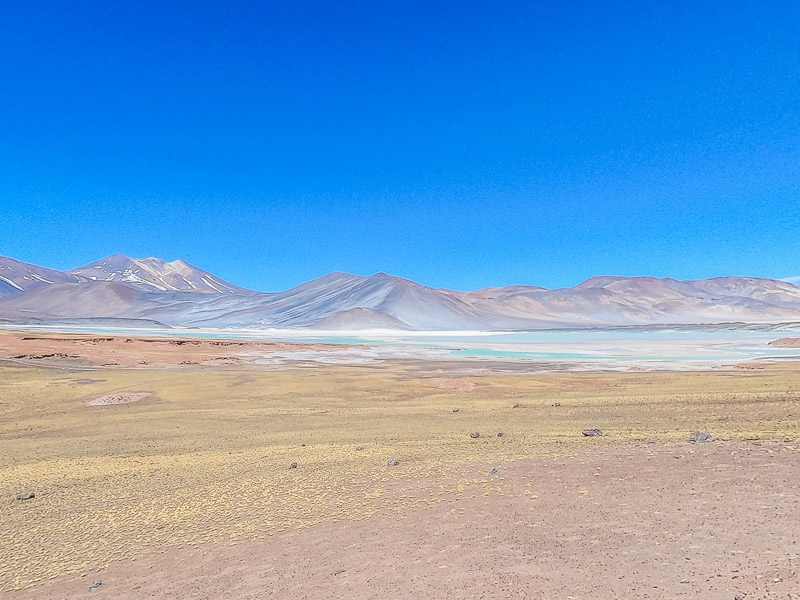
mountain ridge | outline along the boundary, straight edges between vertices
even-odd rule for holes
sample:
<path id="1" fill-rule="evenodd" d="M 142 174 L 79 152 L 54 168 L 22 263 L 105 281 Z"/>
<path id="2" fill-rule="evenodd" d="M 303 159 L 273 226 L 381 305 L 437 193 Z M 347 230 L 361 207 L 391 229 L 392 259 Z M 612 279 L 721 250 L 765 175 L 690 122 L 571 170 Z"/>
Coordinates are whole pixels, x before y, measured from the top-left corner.
<path id="1" fill-rule="evenodd" d="M 139 319 L 180 327 L 241 328 L 312 328 L 338 330 L 378 329 L 413 330 L 524 330 L 565 327 L 722 323 L 735 321 L 756 323 L 800 320 L 800 286 L 784 281 L 762 278 L 725 276 L 685 281 L 669 278 L 609 276 L 592 277 L 571 288 L 550 289 L 529 285 L 515 285 L 463 292 L 434 288 L 382 272 L 367 276 L 333 272 L 281 292 L 257 292 L 235 285 L 180 259 L 169 262 L 156 258 L 134 259 L 117 254 L 68 271 L 58 271 L 0 256 L 0 320 Z"/>
<path id="2" fill-rule="evenodd" d="M 133 259 L 121 254 L 115 254 L 69 271 L 70 275 L 92 281 L 105 281 L 129 283 L 147 289 L 151 288 L 158 291 L 190 291 L 200 293 L 241 293 L 250 291 L 213 276 L 208 272 L 179 259 L 169 262 L 156 258 Z"/>

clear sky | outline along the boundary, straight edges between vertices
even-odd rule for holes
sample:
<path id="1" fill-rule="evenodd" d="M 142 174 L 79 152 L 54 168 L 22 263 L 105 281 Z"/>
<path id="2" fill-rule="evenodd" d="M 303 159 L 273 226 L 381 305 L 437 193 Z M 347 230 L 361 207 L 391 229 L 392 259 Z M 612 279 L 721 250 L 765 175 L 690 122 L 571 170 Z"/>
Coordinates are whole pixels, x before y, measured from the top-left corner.
<path id="1" fill-rule="evenodd" d="M 800 276 L 800 4 L 795 1 L 577 2 L 299 2 L 30 1 L 5 3 L 0 49 L 0 254 L 55 268 L 74 267 L 117 252 L 136 257 L 183 258 L 237 284 L 266 291 L 280 290 L 335 270 L 367 275 L 382 270 L 430 285 L 461 290 L 520 283 L 562 288 L 599 274 L 701 277 L 729 274 L 781 277 Z"/>

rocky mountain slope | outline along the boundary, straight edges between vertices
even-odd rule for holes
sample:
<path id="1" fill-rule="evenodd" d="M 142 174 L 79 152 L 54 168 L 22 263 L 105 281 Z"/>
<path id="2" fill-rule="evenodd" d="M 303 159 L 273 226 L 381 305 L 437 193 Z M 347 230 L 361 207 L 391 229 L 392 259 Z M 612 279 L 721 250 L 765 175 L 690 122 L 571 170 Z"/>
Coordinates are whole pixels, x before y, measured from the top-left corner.
<path id="1" fill-rule="evenodd" d="M 513 286 L 464 292 L 436 289 L 383 273 L 365 277 L 336 272 L 280 293 L 261 293 L 243 289 L 182 261 L 167 262 L 157 259 L 133 259 L 116 255 L 68 272 L 59 272 L 0 257 L 0 320 L 11 321 L 86 319 L 139 319 L 174 326 L 272 328 L 306 327 L 329 330 L 389 329 L 405 330 L 525 330 L 558 327 L 800 321 L 800 287 L 782 281 L 744 277 L 722 277 L 692 281 L 643 277 L 595 277 L 571 288 L 553 290 L 532 286 Z"/>
<path id="2" fill-rule="evenodd" d="M 36 288 L 60 283 L 75 282 L 77 278 L 69 274 L 4 257 L 0 257 L 0 296 L 10 295 L 16 293 L 30 291 Z"/>
<path id="3" fill-rule="evenodd" d="M 167 262 L 156 258 L 132 259 L 120 254 L 116 254 L 96 262 L 70 271 L 69 273 L 81 281 L 100 281 L 132 284 L 146 291 L 185 291 L 216 294 L 243 293 L 247 290 L 224 281 L 199 268 L 193 266 L 182 260 Z"/>

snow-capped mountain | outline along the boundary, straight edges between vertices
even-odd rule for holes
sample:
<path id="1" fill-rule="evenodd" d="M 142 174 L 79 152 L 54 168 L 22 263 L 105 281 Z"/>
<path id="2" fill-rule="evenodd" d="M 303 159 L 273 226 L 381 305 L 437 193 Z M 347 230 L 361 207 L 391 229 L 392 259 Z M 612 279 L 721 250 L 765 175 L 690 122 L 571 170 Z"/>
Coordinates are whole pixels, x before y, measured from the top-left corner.
<path id="1" fill-rule="evenodd" d="M 573 287 L 554 290 L 523 285 L 464 292 L 436 289 L 383 273 L 366 277 L 336 272 L 280 293 L 253 292 L 231 284 L 182 261 L 167 262 L 157 259 L 132 259 L 117 255 L 65 273 L 0 258 L 0 319 L 14 321 L 88 319 L 131 319 L 174 326 L 229 328 L 281 328 L 302 327 L 331 330 L 386 329 L 449 330 L 526 330 L 559 327 L 590 327 L 614 325 L 665 325 L 742 322 L 758 323 L 800 321 L 800 287 L 784 281 L 744 277 L 722 277 L 692 281 L 643 277 L 595 277 Z"/>
<path id="2" fill-rule="evenodd" d="M 22 262 L 6 257 L 0 257 L 0 296 L 26 292 L 44 286 L 61 283 L 74 282 L 78 279 L 66 273 Z"/>
<path id="3" fill-rule="evenodd" d="M 116 254 L 82 267 L 70 271 L 69 273 L 80 280 L 114 282 L 131 284 L 144 290 L 155 291 L 185 291 L 218 294 L 229 294 L 246 292 L 247 290 L 224 281 L 199 268 L 193 266 L 182 260 L 168 262 L 155 258 L 133 259 L 120 254 Z"/>

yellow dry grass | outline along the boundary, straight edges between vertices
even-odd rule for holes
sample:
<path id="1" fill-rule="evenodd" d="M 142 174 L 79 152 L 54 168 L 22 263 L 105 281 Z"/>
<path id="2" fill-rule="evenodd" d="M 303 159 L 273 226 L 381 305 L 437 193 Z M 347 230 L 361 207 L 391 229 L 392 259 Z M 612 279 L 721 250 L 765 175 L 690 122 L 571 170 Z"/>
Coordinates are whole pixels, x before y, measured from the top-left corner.
<path id="1" fill-rule="evenodd" d="M 380 365 L 371 367 L 326 367 L 269 372 L 250 367 L 209 370 L 100 370 L 84 372 L 17 367 L 0 368 L 0 502 L 0 591 L 30 586 L 47 579 L 106 567 L 110 562 L 151 552 L 264 537 L 289 528 L 301 528 L 328 520 L 365 518 L 378 513 L 398 513 L 439 502 L 449 495 L 503 493 L 498 481 L 465 478 L 465 465 L 486 464 L 551 454 L 568 454 L 594 446 L 648 440 L 684 442 L 692 431 L 706 429 L 719 438 L 800 441 L 800 372 L 792 368 L 726 372 L 482 376 L 470 378 L 476 385 L 472 390 L 442 389 L 441 381 L 417 376 L 409 365 Z M 156 397 L 132 404 L 86 407 L 86 401 L 113 393 L 151 391 Z M 582 438 L 581 429 L 598 426 L 606 434 L 600 438 Z M 16 494 L 35 491 L 34 500 L 12 502 Z M 429 480 L 429 487 L 405 488 L 403 482 Z M 401 462 L 397 467 L 386 466 L 391 457 Z"/>

